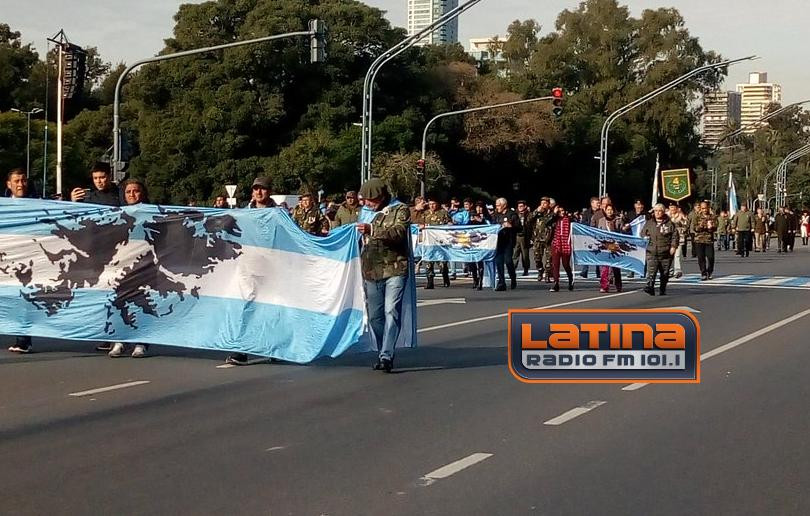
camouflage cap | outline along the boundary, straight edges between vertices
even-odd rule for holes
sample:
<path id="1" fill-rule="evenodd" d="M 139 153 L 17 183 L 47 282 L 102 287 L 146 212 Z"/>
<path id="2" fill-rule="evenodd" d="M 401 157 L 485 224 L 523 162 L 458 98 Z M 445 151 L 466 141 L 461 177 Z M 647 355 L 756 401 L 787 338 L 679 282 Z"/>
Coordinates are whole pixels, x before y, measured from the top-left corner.
<path id="1" fill-rule="evenodd" d="M 358 194 L 365 199 L 377 199 L 388 195 L 388 190 L 384 181 L 378 178 L 371 178 L 363 184 Z"/>
<path id="2" fill-rule="evenodd" d="M 252 186 L 255 187 L 255 186 L 259 186 L 266 189 L 271 189 L 271 182 L 269 178 L 265 177 L 257 177 L 253 182 Z"/>

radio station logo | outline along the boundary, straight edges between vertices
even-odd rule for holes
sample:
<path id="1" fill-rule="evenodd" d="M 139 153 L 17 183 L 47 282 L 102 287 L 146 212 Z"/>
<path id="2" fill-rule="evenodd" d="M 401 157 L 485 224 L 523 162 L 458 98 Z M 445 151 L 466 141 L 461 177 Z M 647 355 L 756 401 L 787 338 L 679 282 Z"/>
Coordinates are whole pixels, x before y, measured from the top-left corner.
<path id="1" fill-rule="evenodd" d="M 699 383 L 700 330 L 698 321 L 690 312 L 679 310 L 509 310 L 508 335 L 509 367 L 512 374 L 521 381 L 529 383 L 568 383 L 572 382 L 593 383 L 642 382 L 653 383 Z"/>

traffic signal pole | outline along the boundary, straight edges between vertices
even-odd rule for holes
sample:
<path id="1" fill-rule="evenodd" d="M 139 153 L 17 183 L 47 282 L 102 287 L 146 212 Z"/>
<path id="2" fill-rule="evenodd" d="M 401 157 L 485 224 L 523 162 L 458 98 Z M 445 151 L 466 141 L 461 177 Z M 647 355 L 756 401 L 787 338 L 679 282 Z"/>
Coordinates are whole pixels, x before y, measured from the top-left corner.
<path id="1" fill-rule="evenodd" d="M 547 96 L 510 102 L 472 108 L 442 113 L 433 117 L 426 125 L 423 131 L 421 153 L 421 162 L 425 164 L 426 155 L 427 137 L 428 131 L 431 125 L 438 120 L 446 117 L 486 110 L 501 108 L 542 101 L 554 101 L 562 97 L 561 96 Z M 424 170 L 420 182 L 420 196 L 425 197 L 425 189 Z M 560 94 L 563 92 L 560 89 Z"/>
<path id="2" fill-rule="evenodd" d="M 363 91 L 362 120 L 361 163 L 361 183 L 371 177 L 372 138 L 373 120 L 373 92 L 374 82 L 379 71 L 384 65 L 413 46 L 430 33 L 454 19 L 481 1 L 482 0 L 469 0 L 465 4 L 460 5 L 446 13 L 434 22 L 418 32 L 404 39 L 378 56 L 367 71 L 364 82 Z"/>
<path id="3" fill-rule="evenodd" d="M 607 191 L 606 184 L 608 144 L 608 138 L 610 127 L 618 118 L 630 111 L 685 82 L 696 75 L 706 71 L 724 67 L 743 61 L 757 59 L 756 55 L 747 57 L 710 64 L 696 68 L 624 106 L 615 111 L 608 116 L 603 125 L 600 138 L 600 153 L 598 157 L 600 169 L 599 174 L 599 196 L 605 196 Z"/>
<path id="4" fill-rule="evenodd" d="M 124 79 L 136 68 L 145 64 L 169 60 L 235 47 L 288 38 L 308 36 L 312 38 L 311 47 L 311 60 L 316 63 L 325 57 L 325 26 L 321 20 L 311 20 L 309 24 L 309 30 L 285 33 L 213 46 L 188 50 L 175 53 L 155 56 L 137 61 L 126 68 L 117 81 L 114 95 L 113 118 L 113 173 L 115 182 L 120 182 L 124 176 L 121 160 L 120 122 L 119 110 L 120 95 Z"/>

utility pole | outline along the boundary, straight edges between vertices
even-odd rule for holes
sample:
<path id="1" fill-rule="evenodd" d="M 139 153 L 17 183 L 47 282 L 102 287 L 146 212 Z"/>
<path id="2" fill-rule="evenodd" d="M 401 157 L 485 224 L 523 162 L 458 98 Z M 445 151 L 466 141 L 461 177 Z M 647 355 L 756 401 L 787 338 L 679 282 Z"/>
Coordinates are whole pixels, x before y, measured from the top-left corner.
<path id="1" fill-rule="evenodd" d="M 175 59 L 235 47 L 282 39 L 307 36 L 311 38 L 311 62 L 316 63 L 326 59 L 325 46 L 325 39 L 326 27 L 323 21 L 317 20 L 309 20 L 309 30 L 285 33 L 213 46 L 188 50 L 170 54 L 160 55 L 140 60 L 127 67 L 119 77 L 115 88 L 113 112 L 113 176 L 116 183 L 124 179 L 121 157 L 120 122 L 119 110 L 121 91 L 124 79 L 136 68 L 145 64 Z"/>
<path id="2" fill-rule="evenodd" d="M 469 0 L 465 4 L 460 5 L 446 13 L 434 22 L 417 33 L 406 38 L 377 57 L 370 67 L 365 76 L 363 93 L 361 157 L 361 183 L 371 177 L 372 136 L 373 116 L 373 88 L 377 73 L 387 63 L 417 43 L 426 35 L 449 22 L 481 1 L 482 0 Z"/>
<path id="3" fill-rule="evenodd" d="M 691 78 L 705 71 L 721 68 L 743 61 L 756 59 L 756 56 L 749 56 L 743 58 L 724 61 L 717 63 L 705 65 L 694 69 L 662 86 L 652 91 L 615 111 L 608 116 L 603 125 L 600 138 L 600 153 L 598 158 L 600 166 L 599 177 L 599 196 L 605 196 L 607 191 L 606 182 L 608 150 L 608 138 L 610 127 L 617 119 L 626 113 L 670 90 L 685 82 Z"/>

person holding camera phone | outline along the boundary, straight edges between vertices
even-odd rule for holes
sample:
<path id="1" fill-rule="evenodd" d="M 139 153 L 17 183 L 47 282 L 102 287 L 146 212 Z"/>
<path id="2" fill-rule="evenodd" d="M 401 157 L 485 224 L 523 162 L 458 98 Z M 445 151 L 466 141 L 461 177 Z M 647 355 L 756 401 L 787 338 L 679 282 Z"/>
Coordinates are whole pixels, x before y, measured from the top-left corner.
<path id="1" fill-rule="evenodd" d="M 70 196 L 72 202 L 84 202 L 101 205 L 110 206 L 118 206 L 122 205 L 119 189 L 112 181 L 111 169 L 109 163 L 97 162 L 91 169 L 90 173 L 94 188 L 87 189 L 81 188 L 74 188 L 71 192 Z"/>

